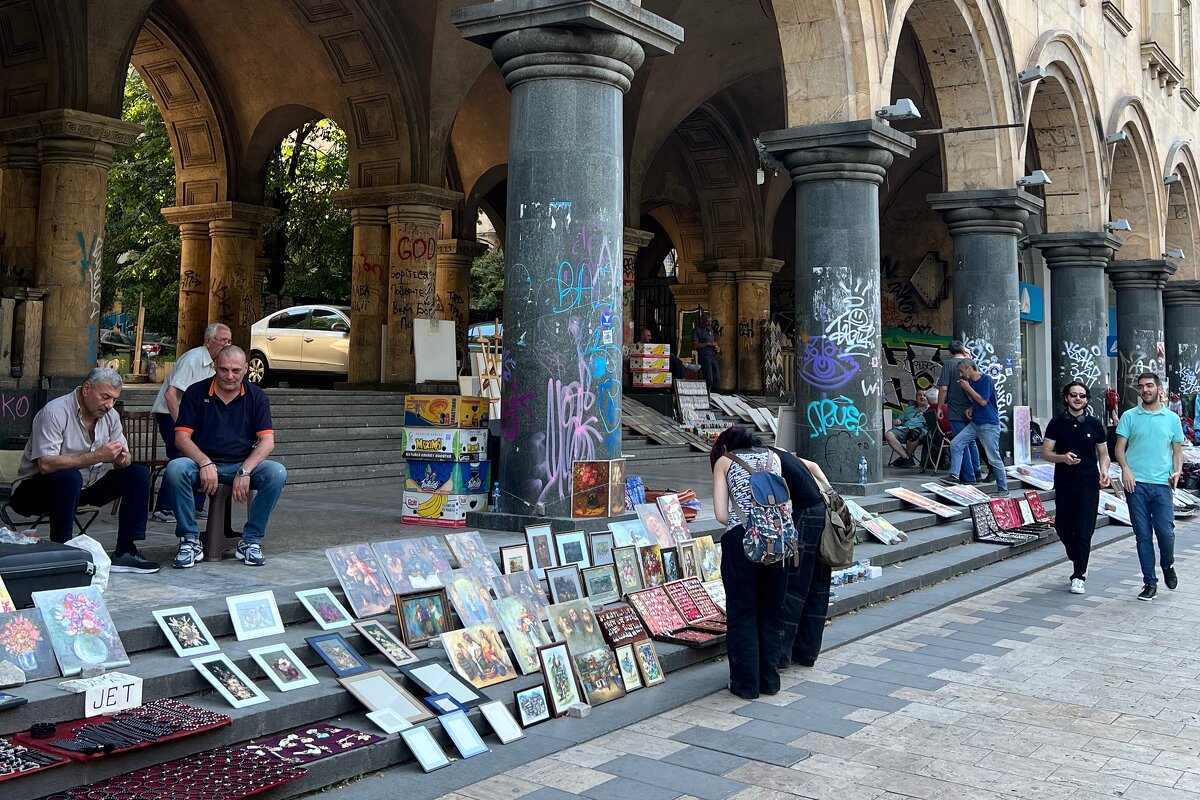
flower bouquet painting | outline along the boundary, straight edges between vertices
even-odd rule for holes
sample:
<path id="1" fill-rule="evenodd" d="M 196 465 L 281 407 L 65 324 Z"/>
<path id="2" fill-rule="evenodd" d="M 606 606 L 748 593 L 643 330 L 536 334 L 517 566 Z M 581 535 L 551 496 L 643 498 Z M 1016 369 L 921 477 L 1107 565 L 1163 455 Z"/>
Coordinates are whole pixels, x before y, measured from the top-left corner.
<path id="1" fill-rule="evenodd" d="M 117 631 L 97 588 L 87 587 L 38 592 L 33 593 L 32 598 L 35 606 L 42 613 L 54 652 L 64 676 L 71 676 L 79 673 L 86 665 L 98 665 L 108 668 L 124 666 L 130 663 Z"/>
<path id="2" fill-rule="evenodd" d="M 30 681 L 59 676 L 59 672 L 50 641 L 50 637 L 40 612 L 37 608 L 0 614 L 0 661 L 8 661 L 24 671 L 26 681 Z"/>

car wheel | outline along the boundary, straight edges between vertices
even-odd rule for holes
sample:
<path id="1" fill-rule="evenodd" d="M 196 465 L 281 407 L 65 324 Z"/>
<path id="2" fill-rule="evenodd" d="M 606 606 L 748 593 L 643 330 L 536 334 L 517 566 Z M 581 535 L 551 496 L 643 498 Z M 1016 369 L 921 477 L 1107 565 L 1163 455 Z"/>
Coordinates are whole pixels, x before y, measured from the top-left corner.
<path id="1" fill-rule="evenodd" d="M 255 351 L 251 355 L 247 365 L 247 373 L 246 380 L 251 383 L 261 386 L 267 386 L 269 371 L 267 361 L 265 356 L 259 352 Z"/>

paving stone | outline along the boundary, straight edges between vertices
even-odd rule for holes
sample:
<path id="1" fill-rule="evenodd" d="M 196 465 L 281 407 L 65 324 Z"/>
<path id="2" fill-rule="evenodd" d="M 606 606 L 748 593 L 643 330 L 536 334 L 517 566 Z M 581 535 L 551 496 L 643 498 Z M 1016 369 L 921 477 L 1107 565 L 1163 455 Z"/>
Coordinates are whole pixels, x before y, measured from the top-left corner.
<path id="1" fill-rule="evenodd" d="M 695 770 L 716 775 L 723 775 L 745 764 L 750 763 L 749 759 L 715 750 L 693 746 L 689 746 L 661 759 L 665 762 Z"/>
<path id="2" fill-rule="evenodd" d="M 960 658 L 950 658 L 928 653 L 926 647 L 915 651 L 904 651 L 893 649 L 887 649 L 880 651 L 879 655 L 895 661 L 904 661 L 917 664 L 929 665 L 935 668 L 955 668 L 970 671 L 978 668 L 977 664 L 967 662 Z"/>
<path id="3" fill-rule="evenodd" d="M 898 672 L 892 666 L 902 662 L 890 662 L 879 668 L 871 668 L 850 664 L 839 668 L 840 673 L 882 683 L 907 686 L 934 691 L 946 685 L 946 681 L 928 677 L 924 677 L 909 673 Z"/>
<path id="4" fill-rule="evenodd" d="M 745 783 L 691 769 L 633 755 L 625 755 L 604 765 L 602 769 L 611 774 L 647 783 L 667 789 L 676 790 L 676 795 L 685 793 L 704 800 L 725 800 L 747 787 Z"/>
<path id="5" fill-rule="evenodd" d="M 956 653 L 961 652 L 972 655 L 987 655 L 1004 656 L 1010 653 L 1008 649 L 962 639 L 954 639 L 923 634 L 912 637 L 912 641 L 926 645 L 921 651 L 935 655 L 939 655 L 939 650 L 952 651 Z"/>
<path id="6" fill-rule="evenodd" d="M 640 800 L 675 800 L 680 794 L 673 789 L 653 785 L 623 777 L 617 777 L 581 792 L 580 796 L 597 800 L 629 800 L 633 798 Z"/>
<path id="7" fill-rule="evenodd" d="M 531 793 L 524 796 L 523 800 L 576 800 L 578 795 L 569 793 L 561 790 L 548 787 L 542 787 Z"/>
<path id="8" fill-rule="evenodd" d="M 805 682 L 796 686 L 796 690 L 808 698 L 836 701 L 853 706 L 857 705 L 872 709 L 889 712 L 898 710 L 906 705 L 906 701 L 900 700 L 882 695 L 857 692 L 838 685 L 832 686 Z M 797 701 L 790 704 L 794 708 Z"/>
<path id="9" fill-rule="evenodd" d="M 1027 626 L 1043 627 L 1048 629 L 1052 629 L 1060 627 L 1061 623 L 1051 622 L 1045 620 L 1045 616 L 1050 616 L 1051 614 L 1040 616 L 1033 614 L 1019 621 L 1014 619 L 1012 615 L 1007 615 L 1003 613 L 985 612 L 975 612 L 972 616 L 982 619 L 992 620 L 1005 623 L 1020 624 Z M 1054 608 L 1053 614 L 1059 613 L 1060 609 Z"/>
<path id="10" fill-rule="evenodd" d="M 724 732 L 699 727 L 681 732 L 672 738 L 697 747 L 738 756 L 751 760 L 785 767 L 789 767 L 809 756 L 809 751 L 797 746 L 788 746 L 787 742 L 797 741 L 809 732 L 753 720 L 732 731 Z M 785 735 L 796 734 L 786 741 L 756 735 L 756 726 L 771 726 L 780 731 L 787 730 Z"/>

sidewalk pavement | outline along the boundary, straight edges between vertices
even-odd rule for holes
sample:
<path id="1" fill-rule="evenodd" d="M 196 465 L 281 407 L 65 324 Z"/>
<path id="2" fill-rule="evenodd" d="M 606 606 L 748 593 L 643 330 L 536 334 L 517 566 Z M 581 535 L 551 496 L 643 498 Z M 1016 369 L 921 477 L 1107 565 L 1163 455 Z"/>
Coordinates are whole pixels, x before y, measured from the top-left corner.
<path id="1" fill-rule="evenodd" d="M 328 800 L 393 797 L 397 778 L 405 778 L 405 793 L 423 797 L 435 786 L 454 787 L 442 800 L 558 800 L 564 798 L 663 800 L 785 800 L 796 797 L 824 800 L 939 800 L 1025 798 L 1044 800 L 1177 800 L 1200 797 L 1200 642 L 1194 634 L 1200 599 L 1200 522 L 1180 523 L 1177 558 L 1180 586 L 1148 603 L 1135 599 L 1141 583 L 1133 540 L 1127 539 L 1094 552 L 1086 596 L 1068 594 L 1067 568 L 1061 564 L 823 654 L 816 668 L 787 670 L 780 694 L 749 703 L 720 690 L 592 739 L 548 753 L 544 743 L 556 736 L 569 737 L 589 720 L 560 719 L 530 729 L 527 738 L 505 747 L 489 736 L 492 752 L 425 777 L 412 762 L 323 793 Z M 686 680 L 712 681 L 715 662 L 671 675 L 665 685 L 637 693 L 657 693 Z M 489 759 L 500 766 L 490 778 L 458 780 L 486 768 Z"/>

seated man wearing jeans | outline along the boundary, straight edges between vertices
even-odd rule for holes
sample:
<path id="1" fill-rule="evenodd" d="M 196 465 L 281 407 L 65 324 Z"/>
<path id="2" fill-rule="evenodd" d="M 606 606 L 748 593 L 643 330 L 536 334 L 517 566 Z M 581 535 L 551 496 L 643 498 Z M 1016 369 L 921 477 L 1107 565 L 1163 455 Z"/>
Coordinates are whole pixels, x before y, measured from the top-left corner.
<path id="1" fill-rule="evenodd" d="M 269 402 L 264 392 L 255 385 L 242 382 L 247 370 L 246 353 L 238 346 L 229 346 L 220 351 L 214 361 L 215 377 L 197 382 L 185 390 L 175 428 L 176 446 L 183 457 L 171 460 L 165 472 L 164 489 L 173 498 L 176 515 L 176 534 L 181 539 L 174 566 L 181 569 L 191 568 L 203 555 L 192 496 L 196 487 L 211 496 L 220 484 L 232 485 L 232 499 L 238 502 L 248 501 L 250 489 L 257 492 L 236 551 L 238 558 L 251 567 L 266 564 L 261 545 L 270 516 L 287 481 L 284 465 L 266 459 L 275 446 Z"/>

